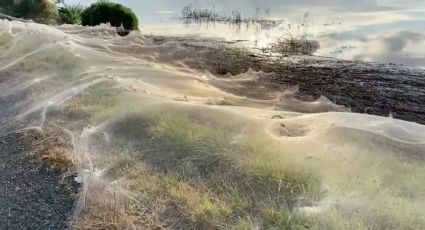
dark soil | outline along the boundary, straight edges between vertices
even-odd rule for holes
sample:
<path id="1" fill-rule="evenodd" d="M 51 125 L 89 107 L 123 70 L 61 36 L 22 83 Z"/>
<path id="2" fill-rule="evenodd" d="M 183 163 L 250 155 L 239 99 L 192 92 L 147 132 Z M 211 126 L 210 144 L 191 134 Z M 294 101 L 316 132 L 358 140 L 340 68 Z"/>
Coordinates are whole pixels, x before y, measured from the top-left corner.
<path id="1" fill-rule="evenodd" d="M 41 164 L 31 153 L 30 148 L 17 142 L 18 138 L 17 135 L 0 136 L 0 229 L 66 229 L 72 216 L 74 203 L 77 193 L 77 188 L 73 181 L 73 176 L 63 178 L 61 173 Z"/>
<path id="2" fill-rule="evenodd" d="M 295 97 L 307 101 L 317 100 L 321 95 L 326 97 L 336 104 L 345 106 L 353 112 L 385 116 L 391 115 L 395 118 L 425 124 L 425 71 L 392 64 L 371 63 L 339 60 L 321 57 L 293 55 L 294 56 L 273 55 L 267 51 L 254 52 L 241 48 L 226 45 L 206 48 L 202 45 L 195 45 L 188 43 L 187 46 L 192 48 L 200 59 L 195 61 L 186 61 L 185 64 L 193 68 L 208 71 L 219 77 L 226 77 L 246 72 L 249 68 L 275 74 L 268 75 L 269 89 L 282 90 L 298 86 L 299 90 Z"/>
<path id="3" fill-rule="evenodd" d="M 335 103 L 341 105 L 351 108 L 352 112 L 363 113 L 384 116 L 389 116 L 390 114 L 395 118 L 425 124 L 425 73 L 417 71 L 406 69 L 402 67 L 392 67 L 387 65 L 371 64 L 351 62 L 331 60 L 319 60 L 318 64 L 312 63 L 284 66 L 278 66 L 275 70 L 277 74 L 270 80 L 279 84 L 298 85 L 300 90 L 298 94 L 300 98 L 307 99 L 314 99 L 322 95 L 326 97 Z"/>

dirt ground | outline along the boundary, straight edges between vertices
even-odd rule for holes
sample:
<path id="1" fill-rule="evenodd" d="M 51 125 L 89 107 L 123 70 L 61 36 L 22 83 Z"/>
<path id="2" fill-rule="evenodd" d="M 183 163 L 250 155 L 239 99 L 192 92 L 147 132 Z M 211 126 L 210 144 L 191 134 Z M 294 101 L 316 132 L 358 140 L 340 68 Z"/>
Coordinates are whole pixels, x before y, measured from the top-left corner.
<path id="1" fill-rule="evenodd" d="M 31 153 L 31 149 L 17 142 L 18 138 L 15 134 L 0 136 L 0 229 L 55 229 L 66 229 L 72 216 L 73 208 L 77 193 L 77 187 L 73 180 L 72 176 L 64 178 L 62 173 L 51 169 L 47 166 L 42 165 Z"/>
<path id="2" fill-rule="evenodd" d="M 277 90 L 282 91 L 296 87 L 300 88 L 295 96 L 300 99 L 307 101 L 312 101 L 324 96 L 336 104 L 345 106 L 353 112 L 384 116 L 391 116 L 395 118 L 425 124 L 425 71 L 389 63 L 385 64 L 354 61 L 348 61 L 322 57 L 299 55 L 288 56 L 272 54 L 266 50 L 254 52 L 241 48 L 224 45 L 206 48 L 202 45 L 195 45 L 188 43 L 187 46 L 191 47 L 193 51 L 197 53 L 199 60 L 195 61 L 186 61 L 186 65 L 199 70 L 206 70 L 219 77 L 227 77 L 245 72 L 250 68 L 272 74 L 267 75 L 267 79 L 262 79 L 261 86 L 267 85 L 267 90 Z M 253 82 L 254 85 L 261 82 Z M 264 84 L 265 80 L 269 84 Z"/>

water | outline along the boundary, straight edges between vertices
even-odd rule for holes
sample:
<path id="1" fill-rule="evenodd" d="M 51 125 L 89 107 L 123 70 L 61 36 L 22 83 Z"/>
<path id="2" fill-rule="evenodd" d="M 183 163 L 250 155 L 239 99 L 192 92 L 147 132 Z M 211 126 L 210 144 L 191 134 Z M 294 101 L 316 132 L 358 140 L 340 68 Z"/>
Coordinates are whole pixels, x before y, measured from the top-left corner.
<path id="1" fill-rule="evenodd" d="M 346 0 L 328 1 L 283 1 L 271 0 L 258 2 L 254 1 L 231 1 L 227 0 L 209 1 L 166 1 L 152 3 L 148 1 L 119 1 L 135 10 L 141 20 L 142 32 L 146 34 L 188 36 L 216 38 L 231 40 L 248 40 L 260 47 L 266 46 L 277 39 L 288 35 L 288 24 L 292 25 L 291 34 L 307 33 L 309 37 L 320 42 L 321 48 L 316 55 L 336 57 L 340 58 L 394 63 L 412 66 L 423 67 L 425 60 L 425 54 L 423 50 L 425 46 L 425 40 L 423 32 L 425 28 L 425 4 L 420 0 L 414 0 L 407 2 L 399 0 L 350 1 Z M 230 16 L 235 9 L 246 17 L 266 16 L 274 19 L 283 20 L 282 24 L 263 30 L 233 28 L 221 25 L 195 25 L 183 26 L 177 19 L 181 17 L 181 12 L 184 7 L 191 4 L 203 8 L 212 9 L 220 15 Z M 308 18 L 303 17 L 308 11 Z M 302 23 L 301 29 L 297 29 Z"/>

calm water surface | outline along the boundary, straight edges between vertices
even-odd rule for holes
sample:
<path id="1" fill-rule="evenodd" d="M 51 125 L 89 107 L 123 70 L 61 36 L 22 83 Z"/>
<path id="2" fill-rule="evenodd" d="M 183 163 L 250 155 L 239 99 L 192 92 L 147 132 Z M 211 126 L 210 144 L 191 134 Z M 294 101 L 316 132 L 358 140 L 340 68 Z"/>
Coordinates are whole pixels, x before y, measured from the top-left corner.
<path id="1" fill-rule="evenodd" d="M 293 35 L 307 34 L 309 38 L 319 40 L 321 48 L 316 54 L 347 59 L 388 62 L 420 67 L 425 67 L 425 0 L 320 0 L 265 0 L 261 1 L 251 0 L 163 0 L 159 1 L 141 0 L 116 0 L 134 9 L 141 21 L 142 32 L 146 34 L 173 36 L 184 36 L 213 38 L 231 40 L 247 40 L 259 47 L 266 46 L 277 39 L 287 36 L 289 33 Z M 237 10 L 245 17 L 254 17 L 259 16 L 280 21 L 275 25 L 264 28 L 243 26 L 239 27 L 220 24 L 198 24 L 184 25 L 180 20 L 182 8 L 191 4 L 200 8 L 206 8 L 225 16 L 231 16 L 233 10 Z M 80 2 L 86 5 L 95 1 L 67 0 L 68 5 Z"/>

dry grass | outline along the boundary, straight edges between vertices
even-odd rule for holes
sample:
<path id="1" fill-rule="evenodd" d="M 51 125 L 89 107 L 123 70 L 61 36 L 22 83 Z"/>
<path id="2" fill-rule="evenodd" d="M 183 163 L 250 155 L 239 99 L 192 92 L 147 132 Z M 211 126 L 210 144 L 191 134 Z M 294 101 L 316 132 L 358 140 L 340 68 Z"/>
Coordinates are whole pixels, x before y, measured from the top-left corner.
<path id="1" fill-rule="evenodd" d="M 43 129 L 43 133 L 38 132 L 34 131 L 29 131 L 20 137 L 20 142 L 29 147 L 32 154 L 44 165 L 54 170 L 57 170 L 63 173 L 67 172 L 72 171 L 73 167 L 73 148 L 71 143 L 69 139 L 64 132 L 55 127 L 48 126 Z"/>
<path id="2" fill-rule="evenodd" d="M 184 115 L 173 113 L 164 113 L 157 117 L 133 118 L 125 119 L 112 127 L 119 127 L 114 136 L 121 143 L 113 143 L 115 147 L 103 153 L 103 163 L 108 166 L 101 176 L 93 178 L 84 197 L 85 210 L 75 223 L 75 229 L 250 229 L 270 227 L 277 229 L 284 227 L 291 229 L 299 225 L 302 219 L 291 211 L 297 197 L 317 198 L 320 191 L 320 182 L 316 177 L 301 167 L 288 167 L 260 157 L 268 154 L 259 154 L 254 150 L 232 143 L 233 134 L 224 127 L 213 127 Z M 140 144 L 131 146 L 122 141 L 137 142 L 138 139 Z M 123 132 L 122 127 L 138 129 Z M 270 214 L 268 210 L 278 213 L 278 216 Z"/>
<path id="3" fill-rule="evenodd" d="M 72 160 L 72 153 L 67 149 L 59 147 L 47 147 L 37 151 L 36 154 L 44 163 L 52 168 L 60 171 L 65 172 L 71 169 L 73 165 Z"/>

